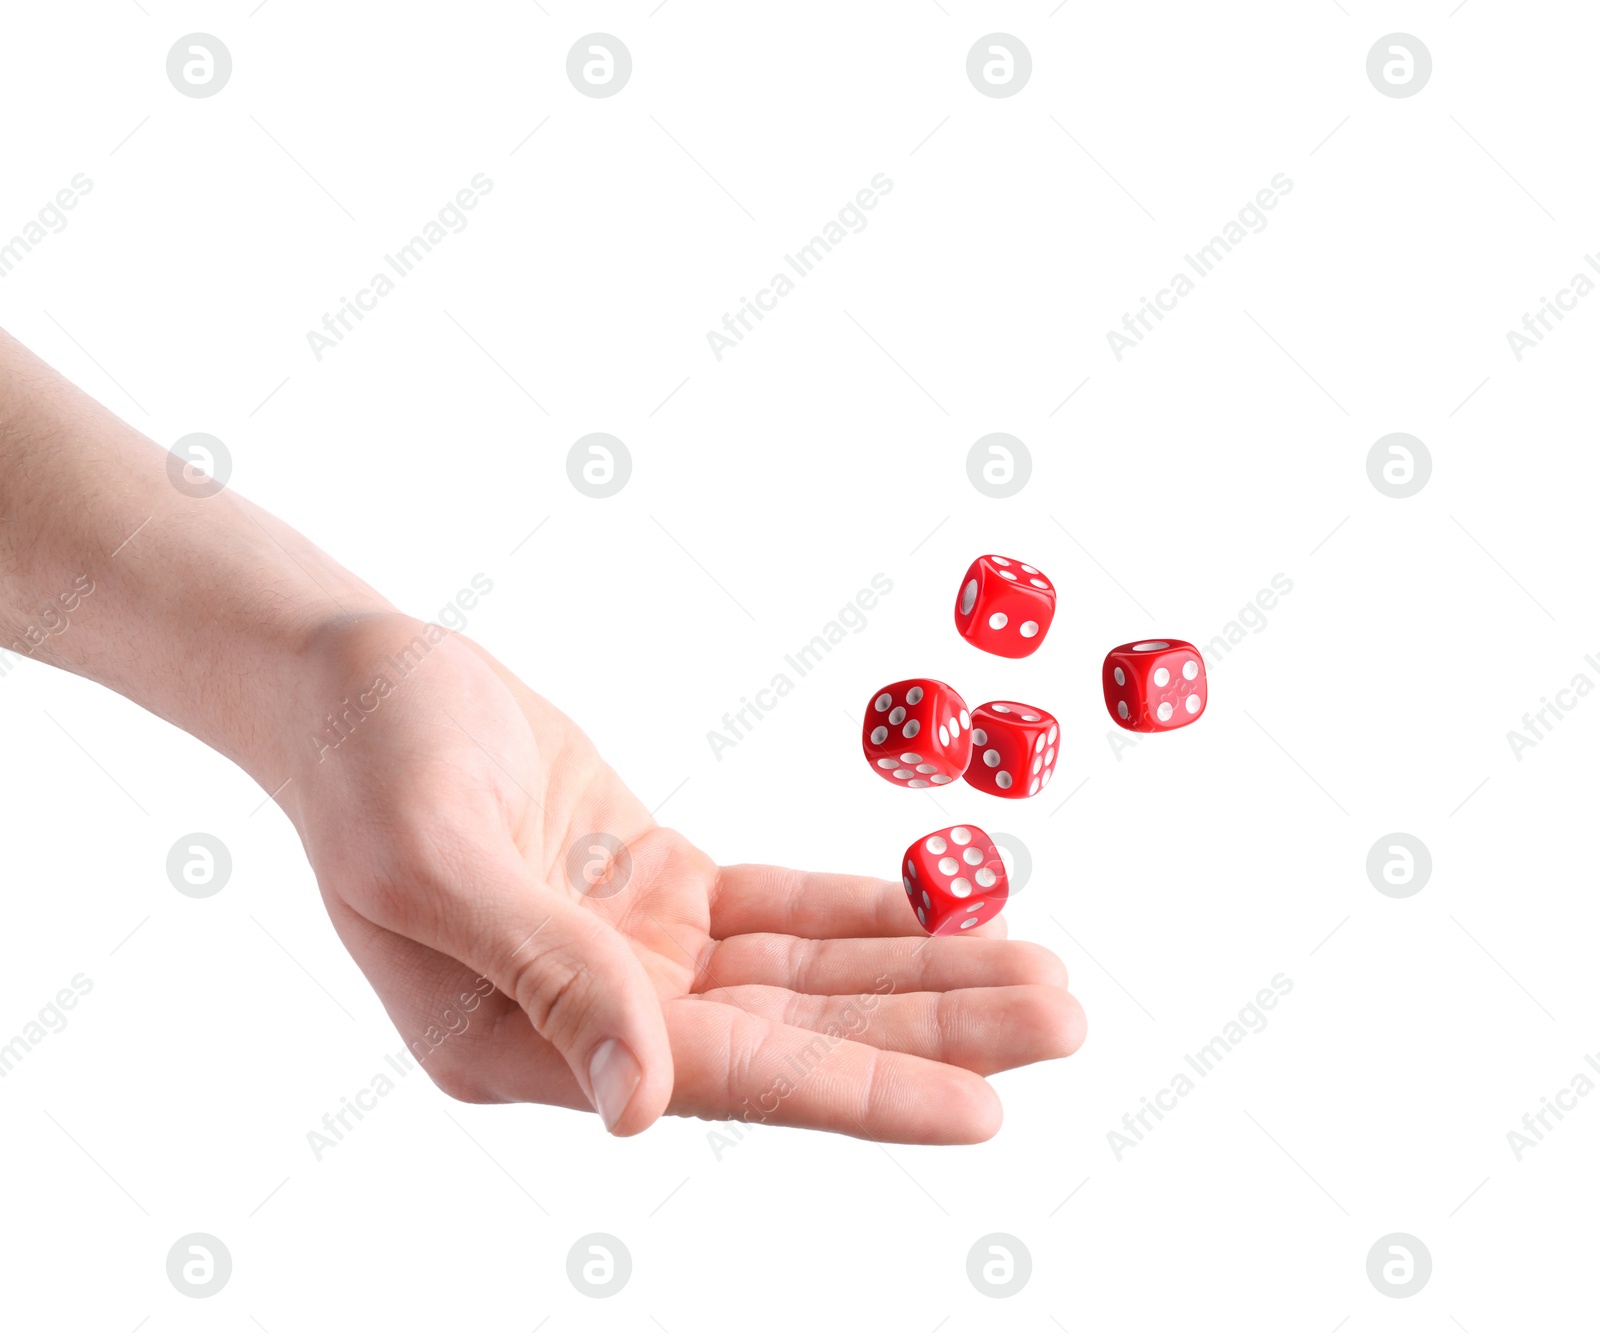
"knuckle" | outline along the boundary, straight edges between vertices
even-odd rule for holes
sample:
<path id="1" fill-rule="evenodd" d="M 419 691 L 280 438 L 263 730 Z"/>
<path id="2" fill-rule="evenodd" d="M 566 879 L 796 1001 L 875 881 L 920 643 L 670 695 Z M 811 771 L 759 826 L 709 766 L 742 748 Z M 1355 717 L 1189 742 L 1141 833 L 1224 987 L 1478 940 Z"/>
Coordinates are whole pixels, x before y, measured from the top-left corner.
<path id="1" fill-rule="evenodd" d="M 590 971 L 563 950 L 552 950 L 518 965 L 514 974 L 512 994 L 539 1035 L 562 1049 L 583 1026 L 597 996 Z"/>
<path id="2" fill-rule="evenodd" d="M 947 1053 L 960 1038 L 964 1025 L 957 1011 L 957 1001 L 951 992 L 938 992 L 931 997 L 932 1004 L 925 1011 L 923 1033 L 924 1049 L 915 1053 L 924 1054 L 926 1058 L 945 1061 Z"/>
<path id="3" fill-rule="evenodd" d="M 434 938 L 436 929 L 443 918 L 443 908 L 438 896 L 414 873 L 395 874 L 377 871 L 363 875 L 353 887 L 349 897 L 351 905 L 363 916 L 377 925 L 412 938 Z"/>
<path id="4" fill-rule="evenodd" d="M 761 1121 L 778 1108 L 765 1106 L 768 1084 L 758 1076 L 768 1064 L 768 1051 L 775 1038 L 773 1030 L 736 1010 L 725 1025 L 722 1061 L 726 1071 L 723 1096 L 727 1106 L 743 1106 L 745 1120 L 754 1115 Z"/>
<path id="5" fill-rule="evenodd" d="M 863 1071 L 859 1084 L 857 1099 L 857 1117 L 861 1124 L 872 1124 L 881 1110 L 895 1104 L 897 1099 L 888 1082 L 887 1071 L 890 1067 L 884 1052 L 869 1047 L 866 1054 Z"/>

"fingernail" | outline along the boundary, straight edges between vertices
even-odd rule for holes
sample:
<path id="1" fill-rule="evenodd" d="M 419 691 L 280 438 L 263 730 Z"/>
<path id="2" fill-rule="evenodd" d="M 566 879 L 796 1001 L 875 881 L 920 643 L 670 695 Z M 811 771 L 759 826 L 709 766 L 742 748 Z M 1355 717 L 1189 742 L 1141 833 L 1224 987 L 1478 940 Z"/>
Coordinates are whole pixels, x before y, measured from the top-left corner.
<path id="1" fill-rule="evenodd" d="M 597 1048 L 590 1061 L 589 1074 L 593 1099 L 607 1131 L 611 1130 L 621 1118 L 642 1078 L 641 1067 L 627 1046 L 617 1039 L 608 1039 Z"/>

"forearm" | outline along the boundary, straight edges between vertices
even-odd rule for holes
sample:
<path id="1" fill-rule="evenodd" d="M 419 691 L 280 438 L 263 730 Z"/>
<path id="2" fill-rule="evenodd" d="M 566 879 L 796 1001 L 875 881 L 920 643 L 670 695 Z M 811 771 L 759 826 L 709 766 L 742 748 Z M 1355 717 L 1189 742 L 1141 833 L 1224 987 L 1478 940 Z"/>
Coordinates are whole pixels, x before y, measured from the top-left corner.
<path id="1" fill-rule="evenodd" d="M 272 721 L 283 709 L 261 707 L 291 698 L 295 664 L 318 629 L 341 616 L 389 608 L 378 594 L 284 524 L 227 489 L 200 499 L 173 484 L 168 473 L 169 452 L 129 427 L 0 331 L 0 649 L 50 663 L 102 683 L 188 731 L 267 782 L 282 742 Z"/>

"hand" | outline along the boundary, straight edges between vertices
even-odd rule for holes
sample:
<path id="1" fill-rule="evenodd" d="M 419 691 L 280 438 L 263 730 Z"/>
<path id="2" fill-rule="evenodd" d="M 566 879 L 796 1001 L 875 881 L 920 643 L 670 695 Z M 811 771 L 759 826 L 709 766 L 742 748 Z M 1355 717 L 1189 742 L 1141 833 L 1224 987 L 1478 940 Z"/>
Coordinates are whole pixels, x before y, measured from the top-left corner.
<path id="1" fill-rule="evenodd" d="M 294 531 L 228 489 L 199 499 L 172 485 L 169 453 L 125 425 L 0 332 L 0 644 L 24 633 L 38 612 L 87 579 L 96 587 L 92 607 L 34 655 L 116 689 L 239 763 L 276 796 L 299 830 L 336 928 L 434 1081 L 460 1099 L 595 1106 L 612 1133 L 636 1134 L 663 1113 L 756 1119 L 902 1141 L 968 1143 L 996 1132 L 999 1104 L 980 1075 L 1073 1051 L 1084 1028 L 1058 960 L 1038 946 L 1007 942 L 999 919 L 956 939 L 924 939 L 894 883 L 755 867 L 719 868 L 676 834 L 659 828 L 573 725 L 473 644 L 398 614 L 379 594 Z M 609 897 L 568 881 L 567 856 L 600 832 L 622 839 L 631 854 L 631 876 Z"/>
<path id="2" fill-rule="evenodd" d="M 530 1101 L 597 1110 L 611 1133 L 636 1134 L 663 1113 L 811 1127 L 901 1143 L 966 1143 L 990 1138 L 1001 1123 L 999 1100 L 981 1075 L 1074 1052 L 1085 1026 L 1058 959 L 1039 945 L 1006 941 L 1000 918 L 962 938 L 923 937 L 896 882 L 755 866 L 719 867 L 675 832 L 658 827 L 575 725 L 475 645 L 391 612 L 338 620 L 313 637 L 284 729 L 293 779 L 278 797 L 299 830 L 336 929 L 415 1052 L 438 1086 L 465 1102 Z M 597 831 L 622 839 L 631 855 L 631 873 L 593 893 L 569 881 L 568 849 Z M 348 701 L 342 736 L 319 720 Z"/>

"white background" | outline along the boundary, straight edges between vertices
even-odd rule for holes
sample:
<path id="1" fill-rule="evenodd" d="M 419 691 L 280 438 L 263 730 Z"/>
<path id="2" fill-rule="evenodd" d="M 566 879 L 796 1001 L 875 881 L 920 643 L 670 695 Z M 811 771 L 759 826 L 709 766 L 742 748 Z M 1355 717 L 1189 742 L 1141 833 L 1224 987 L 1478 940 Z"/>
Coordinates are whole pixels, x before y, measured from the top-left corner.
<path id="1" fill-rule="evenodd" d="M 941 809 L 1027 842 L 1035 875 L 1008 912 L 1012 934 L 1059 950 L 1090 1018 L 1080 1055 L 996 1078 L 1008 1120 L 987 1146 L 911 1149 L 761 1127 L 717 1157 L 703 1122 L 669 1121 L 627 1143 L 566 1111 L 455 1105 L 415 1073 L 319 1163 L 305 1137 L 402 1044 L 330 929 L 288 821 L 222 759 L 108 692 L 27 663 L 0 679 L 6 843 L 0 1042 L 82 972 L 94 989 L 0 1084 L 6 1170 L 0 1239 L 6 1326 L 75 1329 L 787 1329 L 1516 1328 L 1590 1316 L 1600 1096 L 1585 1099 L 1519 1162 L 1506 1136 L 1600 1051 L 1592 845 L 1594 694 L 1518 761 L 1505 736 L 1600 651 L 1592 592 L 1594 299 L 1518 363 L 1504 334 L 1581 268 L 1600 219 L 1591 161 L 1597 16 L 1577 3 L 933 4 L 350 4 L 103 2 L 0 6 L 0 236 L 21 228 L 79 171 L 94 190 L 0 285 L 5 326 L 157 441 L 209 431 L 233 454 L 232 483 L 424 617 L 482 572 L 495 583 L 467 630 L 582 723 L 647 803 L 717 856 L 893 874 L 899 850 L 945 815 L 874 777 L 858 755 L 859 710 L 880 684 L 916 673 L 1050 708 L 1065 730 L 1058 779 L 1040 799 L 1002 804 L 961 784 L 936 793 Z M 1107 647 L 1156 634 L 1210 641 L 1279 573 L 1294 587 L 1213 671 L 1200 723 L 1114 754 L 1097 675 Z M 961 570 L 986 549 L 1033 561 L 1062 589 L 1056 625 L 1038 655 L 1015 663 L 968 649 L 949 622 Z M 479 171 L 495 188 L 395 293 L 319 363 L 305 336 Z M 894 190 L 743 344 L 717 362 L 704 337 L 880 171 Z M 743 743 L 715 759 L 705 735 L 880 572 L 894 591 Z M 1120 363 L 1104 336 L 1279 172 L 1293 193 Z M 1119 1162 L 1106 1137 L 1280 972 L 1294 987 L 1258 1031 Z M 225 1240 L 235 1271 L 219 1296 L 189 1301 L 165 1277 L 167 1248 L 193 1230 Z M 213 899 L 180 897 L 165 877 L 167 849 L 199 829 L 232 849 L 234 877 Z M 967 449 L 993 430 L 1024 439 L 1035 470 L 1016 498 L 988 500 L 966 480 Z M 567 449 L 592 430 L 625 440 L 635 472 L 614 499 L 587 499 L 566 480 Z M 566 1280 L 567 1249 L 589 1231 L 621 1237 L 635 1269 L 619 1296 L 591 1301 Z M 217 97 L 185 99 L 165 79 L 167 49 L 195 30 L 222 38 L 235 69 Z M 618 34 L 635 65 L 617 97 L 582 98 L 564 76 L 567 49 L 592 31 Z M 980 97 L 964 73 L 968 48 L 997 29 L 1028 44 L 1033 78 L 1016 97 Z M 1434 74 L 1417 97 L 1380 97 L 1364 73 L 1368 48 L 1396 30 L 1428 44 Z M 1435 869 L 1416 897 L 1382 897 L 1364 871 L 1369 847 L 1396 829 L 1424 840 Z M 1396 1230 L 1422 1238 L 1435 1267 L 1420 1295 L 1389 1300 L 1365 1276 L 1367 1250 Z M 1381 495 L 1365 474 L 1371 443 L 1396 430 L 1426 441 L 1434 475 L 1413 499 Z M 1020 1295 L 992 1301 L 967 1281 L 967 1250 L 990 1231 L 1019 1237 L 1035 1267 Z"/>

